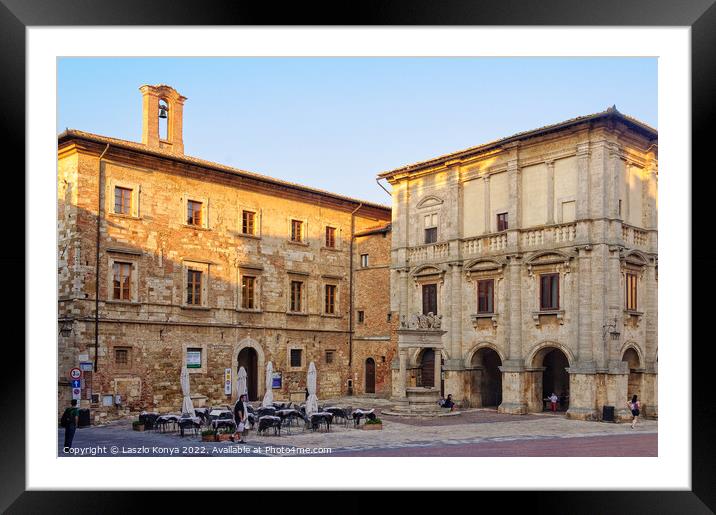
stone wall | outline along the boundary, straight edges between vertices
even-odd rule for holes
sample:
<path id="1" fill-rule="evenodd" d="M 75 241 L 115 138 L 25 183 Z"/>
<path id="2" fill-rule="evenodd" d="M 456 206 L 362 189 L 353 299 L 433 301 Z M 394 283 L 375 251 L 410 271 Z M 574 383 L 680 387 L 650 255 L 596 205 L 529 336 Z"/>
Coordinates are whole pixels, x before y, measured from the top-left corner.
<path id="1" fill-rule="evenodd" d="M 318 397 L 345 393 L 349 370 L 349 303 L 351 216 L 360 203 L 261 181 L 236 173 L 223 173 L 188 162 L 111 145 L 100 164 L 99 157 L 105 146 L 78 138 L 62 143 L 58 157 L 58 268 L 59 292 L 58 318 L 73 327 L 69 335 L 59 337 L 59 409 L 69 400 L 67 372 L 81 360 L 95 361 L 94 335 L 97 210 L 100 204 L 98 373 L 92 374 L 92 393 L 100 396 L 94 404 L 85 388 L 82 405 L 93 408 L 98 417 L 111 417 L 141 410 L 177 411 L 182 403 L 178 376 L 188 348 L 202 348 L 202 368 L 191 372 L 191 392 L 210 404 L 232 402 L 237 394 L 224 395 L 224 368 L 237 372 L 239 349 L 250 346 L 258 353 L 258 394 L 264 395 L 264 366 L 269 360 L 282 375 L 282 388 L 274 392 L 276 398 L 297 397 L 305 388 L 307 365 L 314 360 L 318 369 Z M 131 298 L 114 301 L 112 267 L 115 262 L 131 264 Z M 354 214 L 356 232 L 389 221 L 391 210 L 365 205 Z M 203 285 L 200 305 L 187 305 L 187 268 L 202 270 Z M 247 274 L 256 278 L 255 307 L 250 309 L 241 308 L 241 278 Z M 132 189 L 132 208 L 129 214 L 114 214 L 114 187 Z M 202 201 L 203 223 L 198 227 L 186 225 L 186 200 Z M 290 280 L 303 282 L 302 311 L 290 313 Z M 256 212 L 256 234 L 242 235 L 242 210 Z M 291 219 L 303 221 L 304 242 L 290 242 Z M 335 313 L 325 312 L 325 285 L 336 286 Z M 101 407 L 102 395 L 122 395 L 124 408 Z M 301 367 L 290 367 L 289 349 L 302 349 Z M 390 239 L 380 237 L 371 252 L 389 253 Z M 336 229 L 336 248 L 326 248 L 326 225 Z M 116 348 L 127 349 L 131 360 L 127 365 L 117 364 Z M 388 314 L 387 300 L 375 297 L 370 308 Z M 334 362 L 326 364 L 326 349 L 334 351 Z"/>

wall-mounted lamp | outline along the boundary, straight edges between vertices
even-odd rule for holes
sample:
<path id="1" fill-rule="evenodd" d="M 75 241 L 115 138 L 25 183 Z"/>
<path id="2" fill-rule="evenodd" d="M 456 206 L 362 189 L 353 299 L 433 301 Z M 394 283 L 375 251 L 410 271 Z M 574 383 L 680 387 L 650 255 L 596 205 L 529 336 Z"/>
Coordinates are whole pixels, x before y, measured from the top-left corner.
<path id="1" fill-rule="evenodd" d="M 60 328 L 59 332 L 61 336 L 65 337 L 69 337 L 71 335 L 72 331 L 72 325 L 73 325 L 71 321 L 65 321 L 60 323 Z"/>

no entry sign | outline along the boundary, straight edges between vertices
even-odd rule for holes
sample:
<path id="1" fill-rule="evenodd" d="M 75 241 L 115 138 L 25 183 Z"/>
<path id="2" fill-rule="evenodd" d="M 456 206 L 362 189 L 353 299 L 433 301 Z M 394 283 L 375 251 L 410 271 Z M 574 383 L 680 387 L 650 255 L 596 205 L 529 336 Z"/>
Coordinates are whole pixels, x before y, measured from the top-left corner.
<path id="1" fill-rule="evenodd" d="M 81 378 L 82 374 L 82 372 L 79 368 L 75 367 L 70 370 L 70 371 L 69 375 L 72 380 L 76 380 Z"/>

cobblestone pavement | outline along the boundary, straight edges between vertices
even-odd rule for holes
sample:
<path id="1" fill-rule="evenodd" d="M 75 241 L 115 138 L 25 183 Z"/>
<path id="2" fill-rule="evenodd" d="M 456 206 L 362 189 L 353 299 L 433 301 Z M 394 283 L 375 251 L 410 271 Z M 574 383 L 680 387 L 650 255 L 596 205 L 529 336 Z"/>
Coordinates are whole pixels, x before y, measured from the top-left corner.
<path id="1" fill-rule="evenodd" d="M 628 424 L 619 424 L 568 420 L 563 415 L 537 414 L 519 416 L 499 414 L 494 410 L 464 410 L 460 415 L 422 419 L 380 415 L 381 409 L 389 409 L 390 403 L 382 399 L 362 399 L 350 398 L 329 400 L 325 404 L 369 408 L 374 407 L 383 421 L 383 429 L 370 431 L 354 428 L 352 422 L 333 424 L 329 432 L 304 430 L 294 427 L 288 433 L 259 435 L 249 430 L 246 445 L 229 442 L 202 442 L 199 436 L 180 437 L 177 433 L 136 432 L 132 430 L 130 421 L 120 421 L 102 426 L 78 429 L 73 443 L 74 452 L 102 456 L 304 456 L 308 455 L 365 456 L 657 456 L 657 420 L 642 420 L 633 431 Z M 58 429 L 58 456 L 68 456 L 61 451 L 64 430 Z"/>

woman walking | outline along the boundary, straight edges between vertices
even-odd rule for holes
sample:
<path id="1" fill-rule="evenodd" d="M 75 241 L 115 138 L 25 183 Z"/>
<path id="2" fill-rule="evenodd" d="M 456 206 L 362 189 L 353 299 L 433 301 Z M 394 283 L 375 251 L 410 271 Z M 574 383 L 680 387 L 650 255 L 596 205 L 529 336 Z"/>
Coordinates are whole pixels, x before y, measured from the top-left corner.
<path id="1" fill-rule="evenodd" d="M 631 402 L 627 402 L 627 406 L 630 408 L 633 418 L 631 425 L 631 429 L 634 429 L 636 424 L 637 424 L 638 418 L 640 414 L 640 403 L 637 398 L 636 394 L 632 396 Z"/>
<path id="2" fill-rule="evenodd" d="M 245 394 L 242 394 L 239 398 L 234 407 L 234 417 L 236 425 L 236 432 L 234 436 L 234 440 L 235 442 L 238 434 L 238 443 L 244 443 L 245 441 L 243 437 L 247 415 L 247 410 L 245 404 L 247 400 Z"/>

